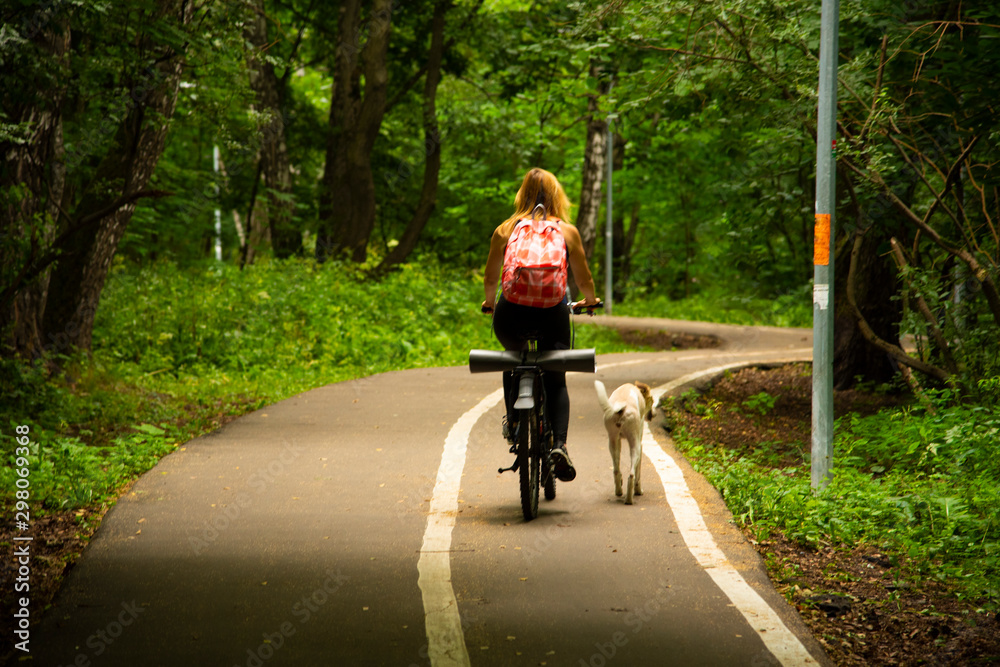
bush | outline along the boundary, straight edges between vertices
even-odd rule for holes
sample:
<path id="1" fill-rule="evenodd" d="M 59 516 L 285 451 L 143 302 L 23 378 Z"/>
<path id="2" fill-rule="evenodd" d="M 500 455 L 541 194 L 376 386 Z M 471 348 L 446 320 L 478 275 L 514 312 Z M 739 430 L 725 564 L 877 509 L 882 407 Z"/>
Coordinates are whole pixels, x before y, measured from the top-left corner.
<path id="1" fill-rule="evenodd" d="M 811 490 L 809 464 L 774 469 L 769 463 L 777 460 L 766 444 L 754 451 L 735 453 L 724 448 L 709 447 L 678 434 L 678 446 L 720 491 L 738 522 L 756 532 L 763 539 L 774 529 L 805 545 L 870 543 L 884 552 L 910 558 L 912 575 L 951 581 L 959 587 L 960 594 L 995 608 L 1000 596 L 1000 457 L 995 456 L 1000 434 L 1000 409 L 995 407 L 959 406 L 938 402 L 935 412 L 913 407 L 888 410 L 863 418 L 853 413 L 839 420 L 836 428 L 834 476 L 829 486 L 818 495 Z"/>

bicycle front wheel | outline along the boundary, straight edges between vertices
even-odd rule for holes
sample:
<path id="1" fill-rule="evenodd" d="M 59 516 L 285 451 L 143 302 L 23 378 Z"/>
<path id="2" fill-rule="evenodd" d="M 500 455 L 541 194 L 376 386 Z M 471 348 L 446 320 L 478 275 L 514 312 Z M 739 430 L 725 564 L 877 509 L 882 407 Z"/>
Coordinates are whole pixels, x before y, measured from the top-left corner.
<path id="1" fill-rule="evenodd" d="M 526 522 L 536 518 L 538 511 L 541 459 L 541 441 L 537 413 L 533 410 L 522 410 L 520 416 L 520 425 L 518 447 L 518 455 L 520 482 L 520 491 L 522 511 Z"/>

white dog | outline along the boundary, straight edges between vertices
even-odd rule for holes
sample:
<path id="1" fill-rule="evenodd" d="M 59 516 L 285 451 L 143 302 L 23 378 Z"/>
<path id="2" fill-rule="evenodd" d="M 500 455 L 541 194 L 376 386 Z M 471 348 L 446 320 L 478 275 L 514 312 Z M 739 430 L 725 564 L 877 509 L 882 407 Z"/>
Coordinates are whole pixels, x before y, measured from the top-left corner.
<path id="1" fill-rule="evenodd" d="M 623 496 L 622 475 L 619 462 L 621 449 L 621 438 L 625 437 L 629 444 L 631 464 L 624 504 L 633 504 L 633 495 L 642 495 L 641 484 L 641 471 L 643 420 L 653 420 L 653 398 L 649 386 L 640 382 L 620 386 L 608 397 L 605 387 L 601 381 L 595 381 L 598 398 L 604 413 L 604 422 L 609 436 L 609 448 L 613 463 L 616 496 Z"/>

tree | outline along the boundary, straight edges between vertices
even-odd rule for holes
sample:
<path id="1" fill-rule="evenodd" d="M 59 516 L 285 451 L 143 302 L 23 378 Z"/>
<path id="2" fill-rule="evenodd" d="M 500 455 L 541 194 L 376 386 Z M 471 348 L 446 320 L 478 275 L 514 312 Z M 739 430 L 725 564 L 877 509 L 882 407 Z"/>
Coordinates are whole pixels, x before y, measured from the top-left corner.
<path id="1" fill-rule="evenodd" d="M 856 57 L 877 64 L 866 78 L 856 74 L 845 85 L 842 130 L 847 147 L 839 163 L 864 192 L 853 199 L 855 207 L 864 209 L 863 221 L 853 231 L 854 248 L 865 245 L 865 236 L 875 235 L 885 257 L 894 257 L 903 278 L 903 304 L 914 315 L 904 320 L 909 331 L 927 342 L 914 354 L 903 350 L 895 338 L 879 332 L 864 309 L 849 304 L 861 330 L 870 344 L 898 363 L 920 371 L 934 381 L 974 386 L 974 379 L 998 363 L 981 354 L 973 340 L 995 338 L 1000 329 L 1000 295 L 997 288 L 1000 242 L 993 212 L 998 202 L 994 166 L 1000 148 L 993 138 L 996 116 L 982 77 L 1000 57 L 994 44 L 996 27 L 985 23 L 980 9 L 941 4 L 901 12 L 876 47 Z M 853 18 L 860 32 L 882 30 L 862 16 Z M 847 299 L 857 299 L 858 284 L 846 284 Z M 965 266 L 965 271 L 948 270 L 942 274 L 935 266 Z M 957 300 L 954 296 L 968 282 L 974 287 Z M 954 318 L 958 309 L 966 311 L 964 325 Z M 864 259 L 856 252 L 852 254 L 851 268 Z"/>
<path id="2" fill-rule="evenodd" d="M 425 159 L 423 185 L 418 205 L 400 240 L 379 265 L 377 272 L 381 273 L 404 261 L 414 248 L 435 207 L 441 163 L 441 137 L 437 119 L 436 104 L 437 89 L 441 79 L 442 60 L 445 49 L 444 31 L 446 14 L 453 4 L 448 0 L 437 0 L 429 31 L 431 40 L 425 76 L 423 120 Z"/>
<path id="3" fill-rule="evenodd" d="M 34 357 L 46 349 L 89 349 L 94 318 L 110 264 L 139 200 L 159 193 L 146 189 L 165 144 L 183 68 L 186 32 L 194 11 L 191 4 L 178 0 L 128 2 L 105 16 L 85 10 L 65 17 L 55 9 L 42 18 L 25 8 L 21 26 L 42 23 L 30 38 L 40 46 L 21 58 L 34 59 L 28 72 L 45 73 L 48 84 L 37 93 L 23 91 L 36 85 L 21 72 L 14 93 L 4 99 L 4 116 L 19 120 L 20 137 L 6 137 L 4 151 L 23 140 L 12 167 L 0 180 L 8 206 L 21 209 L 9 218 L 9 238 L 22 240 L 4 248 L 14 261 L 15 271 L 7 275 L 0 303 L 5 318 L 1 325 L 15 354 Z M 71 87 L 60 82 L 67 69 L 80 73 L 81 87 Z M 65 149 L 67 125 L 74 130 L 72 151 Z M 127 38 L 115 44 L 116 33 L 121 33 Z M 96 81 L 96 88 L 82 88 Z"/>
<path id="4" fill-rule="evenodd" d="M 845 387 L 859 377 L 881 382 L 891 376 L 894 364 L 910 365 L 937 380 L 954 377 L 944 366 L 929 362 L 947 357 L 933 340 L 918 357 L 903 352 L 899 344 L 900 324 L 918 321 L 899 308 L 897 285 L 904 287 L 903 305 L 915 301 L 918 286 L 934 284 L 938 295 L 921 294 L 928 313 L 945 313 L 951 308 L 939 297 L 970 277 L 976 282 L 966 301 L 981 294 L 980 308 L 967 303 L 975 317 L 963 321 L 981 323 L 986 315 L 994 332 L 1000 324 L 1000 295 L 996 289 L 997 237 L 994 219 L 996 148 L 991 141 L 996 120 L 983 85 L 988 67 L 997 62 L 992 14 L 986 7 L 940 2 L 904 5 L 883 2 L 847 8 L 841 15 L 838 183 L 841 196 L 838 209 L 838 313 L 835 354 L 838 384 Z M 815 66 L 819 11 L 808 3 L 750 1 L 735 12 L 727 0 L 704 3 L 664 3 L 638 11 L 625 3 L 597 11 L 617 48 L 642 52 L 661 65 L 631 72 L 616 96 L 633 109 L 663 102 L 664 91 L 700 105 L 699 116 L 714 108 L 725 125 L 708 135 L 722 141 L 734 134 L 780 142 L 778 151 L 761 142 L 717 143 L 716 153 L 742 161 L 732 190 L 741 196 L 726 201 L 729 243 L 729 263 L 744 272 L 751 266 L 772 290 L 783 284 L 792 290 L 799 270 L 781 272 L 774 267 L 803 266 L 804 246 L 788 218 L 809 219 L 813 184 L 803 182 L 803 146 L 815 145 Z M 899 284 L 889 255 L 890 238 L 897 236 L 903 249 L 899 261 L 912 276 Z M 915 275 L 950 261 L 966 268 L 943 281 Z M 962 329 L 937 320 L 926 325 L 942 334 Z M 956 337 L 947 344 L 953 353 L 960 341 Z"/>
<path id="5" fill-rule="evenodd" d="M 611 86 L 610 78 L 601 79 L 601 68 L 595 60 L 590 65 L 590 77 L 597 82 L 597 89 L 587 95 L 586 138 L 579 210 L 576 221 L 576 225 L 580 231 L 585 253 L 588 259 L 593 256 L 597 233 L 597 219 L 601 204 L 601 187 L 607 162 L 607 119 L 599 113 L 599 101 L 602 96 L 606 96 Z"/>
<path id="6" fill-rule="evenodd" d="M 60 112 L 66 92 L 62 81 L 70 44 L 70 29 L 65 18 L 39 13 L 25 13 L 4 21 L 5 26 L 19 26 L 19 32 L 3 47 L 0 68 L 6 72 L 0 91 L 5 128 L 0 138 L 0 151 L 5 156 L 0 168 L 0 192 L 3 198 L 3 218 L 0 229 L 0 268 L 3 278 L 3 289 L 0 293 L 0 333 L 3 337 L 4 352 L 29 357 L 38 356 L 44 344 L 43 317 L 50 273 L 43 256 L 55 233 L 54 223 L 65 186 L 63 121 Z M 26 86 L 31 79 L 48 85 Z M 24 78 L 15 79 L 13 72 L 20 72 Z"/>
<path id="7" fill-rule="evenodd" d="M 272 37 L 269 27 L 273 20 L 267 13 L 264 0 L 253 0 L 252 13 L 245 28 L 246 38 L 250 49 L 247 56 L 250 84 L 256 95 L 260 120 L 260 145 L 259 170 L 267 190 L 266 218 L 268 222 L 271 244 L 276 257 L 288 257 L 302 251 L 302 234 L 295 221 L 295 201 L 292 193 L 293 179 L 286 137 L 286 121 L 288 108 L 287 86 L 296 52 L 303 38 L 306 25 L 301 25 L 293 41 L 283 75 L 279 77 L 276 70 L 276 59 L 271 49 L 277 38 Z"/>
<path id="8" fill-rule="evenodd" d="M 367 245 L 374 226 L 376 211 L 376 193 L 371 161 L 372 151 L 381 126 L 387 100 L 388 76 L 386 57 L 391 29 L 392 0 L 373 0 L 367 15 L 362 11 L 361 0 L 346 0 L 339 8 L 339 39 L 336 51 L 326 150 L 326 163 L 320 196 L 316 254 L 318 260 L 346 257 L 356 262 L 363 262 L 367 255 Z"/>

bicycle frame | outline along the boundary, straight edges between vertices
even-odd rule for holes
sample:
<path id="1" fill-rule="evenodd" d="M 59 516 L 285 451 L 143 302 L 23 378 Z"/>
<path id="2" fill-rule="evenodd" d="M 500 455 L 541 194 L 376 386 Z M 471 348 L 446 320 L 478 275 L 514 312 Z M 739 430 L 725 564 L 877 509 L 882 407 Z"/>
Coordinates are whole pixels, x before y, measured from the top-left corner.
<path id="1" fill-rule="evenodd" d="M 516 443 L 510 450 L 518 456 L 510 468 L 501 468 L 499 472 L 520 470 L 521 504 L 525 520 L 529 521 L 537 516 L 539 484 L 544 484 L 546 500 L 555 498 L 555 480 L 546 458 L 551 445 L 551 426 L 546 413 L 542 375 L 545 371 L 564 372 L 595 372 L 595 349 L 544 351 L 528 349 L 520 352 L 513 351 L 471 350 L 469 365 L 472 373 L 512 371 L 517 381 L 517 397 L 513 407 L 519 415 Z"/>

